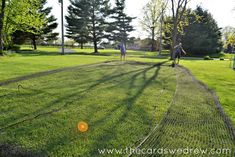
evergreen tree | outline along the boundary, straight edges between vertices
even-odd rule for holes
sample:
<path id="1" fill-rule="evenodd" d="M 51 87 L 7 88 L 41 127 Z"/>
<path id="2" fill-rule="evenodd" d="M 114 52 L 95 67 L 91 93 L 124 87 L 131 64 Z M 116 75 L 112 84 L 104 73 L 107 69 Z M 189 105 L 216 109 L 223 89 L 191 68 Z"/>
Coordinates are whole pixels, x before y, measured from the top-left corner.
<path id="1" fill-rule="evenodd" d="M 45 14 L 47 23 L 45 25 L 43 29 L 42 28 L 42 32 L 41 36 L 44 40 L 45 41 L 50 41 L 57 40 L 58 38 L 59 33 L 55 32 L 52 31 L 54 30 L 58 27 L 58 23 L 56 22 L 57 20 L 54 16 L 49 13 L 51 13 L 52 7 L 48 7 L 44 9 L 45 4 L 46 6 L 47 0 L 41 0 L 42 5 L 41 6 L 40 10 L 38 11 L 40 12 L 44 14 Z"/>
<path id="2" fill-rule="evenodd" d="M 125 46 L 129 38 L 129 33 L 133 31 L 134 31 L 134 29 L 131 25 L 132 20 L 136 18 L 135 17 L 131 17 L 127 15 L 124 11 L 125 7 L 125 0 L 116 0 L 114 8 L 110 10 L 109 14 L 111 15 L 110 17 L 112 21 L 109 26 L 107 30 L 108 31 L 110 35 L 109 34 L 109 39 L 115 41 L 120 42 L 124 42 L 125 44 Z"/>
<path id="3" fill-rule="evenodd" d="M 94 53 L 98 53 L 98 50 L 97 43 L 102 40 L 101 39 L 105 38 L 105 31 L 107 27 L 107 22 L 106 24 L 105 18 L 107 17 L 107 13 L 109 9 L 109 8 L 108 4 L 109 0 L 88 0 L 88 6 L 91 6 L 88 8 L 88 12 L 89 18 L 87 19 L 88 25 L 88 29 L 91 33 L 90 39 L 93 41 L 94 47 Z"/>
<path id="4" fill-rule="evenodd" d="M 71 4 L 68 8 L 68 16 L 66 16 L 67 25 L 66 28 L 67 26 L 66 32 L 67 30 L 67 37 L 72 39 L 80 44 L 81 48 L 82 49 L 83 49 L 83 45 L 88 42 L 89 34 L 87 20 L 87 11 L 86 11 L 89 6 L 86 0 L 80 0 L 78 1 L 70 0 Z"/>
<path id="5" fill-rule="evenodd" d="M 221 51 L 222 46 L 221 37 L 221 33 L 220 29 L 210 13 L 207 11 L 198 6 L 193 12 L 189 14 L 189 24 L 184 29 L 184 34 L 182 37 L 182 42 L 185 49 L 187 51 L 194 54 L 200 55 L 204 55 L 214 53 Z"/>
<path id="6" fill-rule="evenodd" d="M 88 41 L 92 41 L 94 45 L 94 53 L 98 53 L 98 42 L 105 38 L 105 31 L 107 26 L 107 22 L 105 20 L 108 14 L 109 6 L 109 0 L 70 0 L 71 4 L 68 9 L 69 9 L 69 14 L 66 18 L 68 23 L 67 27 L 68 35 L 71 38 L 81 43 L 84 43 Z"/>
<path id="7" fill-rule="evenodd" d="M 36 40 L 38 39 L 42 39 L 44 41 L 49 42 L 47 41 L 57 40 L 58 38 L 59 33 L 56 33 L 52 31 L 57 28 L 58 24 L 56 21 L 57 19 L 52 15 L 50 15 L 52 8 L 53 7 L 46 7 L 45 9 L 45 6 L 47 2 L 47 0 L 40 0 L 41 2 L 41 3 L 40 7 L 38 11 L 43 14 L 45 15 L 45 21 L 47 21 L 43 27 L 40 34 L 31 34 L 30 37 L 32 39 L 32 43 L 35 51 L 37 48 Z"/>

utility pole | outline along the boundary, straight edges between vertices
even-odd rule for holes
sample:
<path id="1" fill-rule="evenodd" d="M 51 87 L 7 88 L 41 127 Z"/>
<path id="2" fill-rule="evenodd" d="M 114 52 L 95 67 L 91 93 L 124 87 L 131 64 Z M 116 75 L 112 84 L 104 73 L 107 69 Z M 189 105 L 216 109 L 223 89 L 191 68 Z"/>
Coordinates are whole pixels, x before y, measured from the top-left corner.
<path id="1" fill-rule="evenodd" d="M 64 55 L 65 54 L 64 49 L 64 17 L 63 4 L 63 0 L 59 0 L 59 3 L 61 3 L 61 36 L 62 40 L 61 47 L 62 45 L 62 50 L 61 54 Z"/>

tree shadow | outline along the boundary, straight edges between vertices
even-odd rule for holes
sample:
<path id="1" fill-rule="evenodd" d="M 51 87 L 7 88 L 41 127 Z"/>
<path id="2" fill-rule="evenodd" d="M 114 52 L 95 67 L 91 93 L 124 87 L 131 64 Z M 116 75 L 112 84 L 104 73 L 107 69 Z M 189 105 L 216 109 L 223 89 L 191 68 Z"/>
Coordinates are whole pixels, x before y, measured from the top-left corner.
<path id="1" fill-rule="evenodd" d="M 104 145 L 115 138 L 117 126 L 118 128 L 122 122 L 125 121 L 132 109 L 136 101 L 143 93 L 146 88 L 150 85 L 152 81 L 156 80 L 161 69 L 167 61 L 156 64 L 152 64 L 150 63 L 146 64 L 135 62 L 130 62 L 125 64 L 139 65 L 143 64 L 149 67 L 132 70 L 125 72 L 121 72 L 120 74 L 116 74 L 117 71 L 120 71 L 120 66 L 110 74 L 105 74 L 89 86 L 83 90 L 79 91 L 80 92 L 75 91 L 58 98 L 48 103 L 40 109 L 33 112 L 26 116 L 26 117 L 32 115 L 43 113 L 49 110 L 50 111 L 54 109 L 64 109 L 68 107 L 74 100 L 79 99 L 86 95 L 86 93 L 96 89 L 96 87 L 103 83 L 107 83 L 119 77 L 119 81 L 115 81 L 114 85 L 108 87 L 115 89 L 117 85 L 123 82 L 129 82 L 129 87 L 127 92 L 129 96 L 123 100 L 120 100 L 120 104 L 124 105 L 117 105 L 110 110 L 110 113 L 104 113 L 103 117 L 94 121 L 93 124 L 95 127 L 101 125 L 106 122 L 107 119 L 112 119 L 112 113 L 117 112 L 120 108 L 124 108 L 124 112 L 119 115 L 118 120 L 108 127 L 112 127 L 112 134 L 102 146 L 99 141 L 106 138 L 106 136 L 110 135 L 110 131 L 104 131 L 103 134 L 97 137 L 91 147 L 91 148 L 95 148 L 91 151 L 91 155 L 97 155 L 97 147 L 103 147 L 107 145 Z M 47 145 L 49 146 L 48 151 L 52 150 L 64 139 L 59 137 L 60 138 L 55 140 L 51 140 Z M 143 79 L 140 86 L 139 86 L 134 94 L 132 94 L 132 89 L 135 83 L 138 79 L 138 77 L 142 77 Z M 142 110 L 142 116 L 144 121 L 148 123 L 149 117 L 145 110 L 138 106 L 138 110 Z M 89 115 L 88 115 L 87 119 L 94 119 L 94 113 L 96 112 L 96 108 L 89 108 L 94 111 Z M 45 89 L 36 90 L 32 89 L 34 95 L 35 94 L 45 91 Z M 147 73 L 152 70 L 154 70 L 153 74 L 149 77 L 147 77 Z M 120 79 L 121 78 L 127 75 L 131 76 L 130 78 Z M 74 84 L 74 89 L 79 88 L 79 86 Z M 17 117 L 21 119 L 25 117 Z M 64 105 L 59 105 L 63 102 Z M 99 67 L 95 68 L 98 69 Z"/>
<path id="2" fill-rule="evenodd" d="M 45 155 L 45 154 L 28 150 L 23 149 L 18 146 L 10 144 L 5 144 L 7 143 L 1 144 L 0 142 L 0 156 L 3 157 L 44 157 Z"/>
<path id="3" fill-rule="evenodd" d="M 47 51 L 31 50 L 21 50 L 17 52 L 19 54 L 25 57 L 38 56 L 56 56 L 60 55 L 58 51 L 49 52 Z"/>
<path id="4" fill-rule="evenodd" d="M 120 104 L 124 104 L 125 111 L 120 115 L 117 121 L 113 123 L 111 127 L 113 131 L 112 134 L 107 130 L 95 140 L 95 143 L 90 147 L 93 148 L 94 148 L 91 153 L 90 155 L 98 155 L 98 148 L 102 149 L 105 148 L 110 147 L 105 144 L 108 143 L 115 138 L 115 134 L 116 134 L 115 130 L 119 127 L 119 125 L 125 121 L 132 109 L 136 101 L 143 92 L 150 84 L 153 80 L 157 79 L 161 66 L 159 65 L 155 65 L 138 72 L 131 77 L 131 79 L 129 87 L 128 95 L 131 95 L 131 96 L 126 99 L 122 100 L 122 103 Z M 145 78 L 142 85 L 141 86 L 137 91 L 136 93 L 132 95 L 131 94 L 131 90 L 134 83 L 138 76 L 143 75 L 145 76 L 148 71 L 152 70 L 150 69 L 155 69 L 154 72 L 154 73 L 151 77 L 147 79 L 146 76 Z M 109 114 L 108 113 L 102 118 L 94 122 L 95 125 L 97 126 L 101 125 L 108 119 L 112 119 L 112 114 L 116 112 L 119 108 L 124 107 L 122 106 L 117 106 L 111 110 Z M 143 111 L 142 112 L 142 116 L 144 121 L 147 123 L 149 118 L 147 112 L 139 106 L 139 110 Z M 106 139 L 106 143 L 102 143 L 101 145 L 100 141 L 104 139 Z M 107 135 L 108 137 L 108 138 L 106 137 Z"/>
<path id="5" fill-rule="evenodd" d="M 104 113 L 102 118 L 96 120 L 92 122 L 92 126 L 102 126 L 102 124 L 106 122 L 108 119 L 112 119 L 113 115 L 112 114 L 116 112 L 123 107 L 124 111 L 124 112 L 119 115 L 117 120 L 108 127 L 112 127 L 111 133 L 109 129 L 105 131 L 101 135 L 96 138 L 94 143 L 90 146 L 89 147 L 93 149 L 92 150 L 89 155 L 88 153 L 84 156 L 94 155 L 98 155 L 97 148 L 99 147 L 101 148 L 107 146 L 106 143 L 107 143 L 115 138 L 116 131 L 115 131 L 120 125 L 122 123 L 125 121 L 131 111 L 133 106 L 138 98 L 143 92 L 151 83 L 153 80 L 157 79 L 159 72 L 161 68 L 161 65 L 157 64 L 159 65 L 153 65 L 149 67 L 124 73 L 124 75 L 131 75 L 131 81 L 128 79 L 124 80 L 124 82 L 130 82 L 129 88 L 129 92 L 127 93 L 130 93 L 131 87 L 135 81 L 139 76 L 146 75 L 147 72 L 151 70 L 155 70 L 152 76 L 148 78 L 145 76 L 146 78 L 144 79 L 142 84 L 134 94 L 130 94 L 130 96 L 123 100 L 120 100 L 120 104 L 124 104 L 122 105 L 117 105 L 110 110 L 109 113 Z M 83 91 L 83 92 L 87 93 L 86 92 L 90 91 L 96 87 L 101 83 L 110 81 L 118 77 L 119 78 L 123 76 L 121 73 L 120 75 L 116 75 L 106 76 L 98 80 L 98 82 L 90 86 L 90 87 Z M 53 140 L 49 143 L 46 144 L 50 147 L 46 150 L 48 151 L 53 150 L 59 143 L 60 145 L 62 140 L 63 142 L 63 137 L 59 137 L 59 139 Z M 138 109 L 142 111 L 142 115 L 143 119 L 147 124 L 148 122 L 149 116 L 145 110 L 141 108 Z M 94 110 L 85 118 L 88 119 L 96 119 L 93 117 L 95 117 L 94 113 L 96 113 L 97 109 L 96 107 L 92 107 L 91 110 Z M 114 88 L 121 82 L 117 81 L 113 86 L 108 88 Z M 61 99 L 66 99 L 70 98 L 75 95 L 70 95 L 69 97 L 67 96 Z M 101 144 L 100 140 L 104 140 L 105 138 L 106 142 Z M 162 64 L 166 63 L 164 62 L 165 63 L 160 63 Z M 57 100 L 60 101 L 62 100 Z"/>

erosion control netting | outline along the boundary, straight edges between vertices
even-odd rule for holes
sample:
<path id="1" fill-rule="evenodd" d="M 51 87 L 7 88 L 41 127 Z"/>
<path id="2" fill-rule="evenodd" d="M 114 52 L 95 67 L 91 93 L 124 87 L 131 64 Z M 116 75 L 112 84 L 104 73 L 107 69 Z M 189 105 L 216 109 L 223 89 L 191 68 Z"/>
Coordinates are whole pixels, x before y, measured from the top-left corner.
<path id="1" fill-rule="evenodd" d="M 189 74 L 188 71 L 182 68 L 177 68 L 177 87 L 174 99 L 165 116 L 161 122 L 157 127 L 141 145 L 139 145 L 138 150 L 149 150 L 149 153 L 139 155 L 142 156 L 208 156 L 235 156 L 235 148 L 234 141 L 231 128 L 225 123 L 224 118 L 216 107 L 214 98 L 210 91 L 201 84 L 194 79 L 194 77 Z M 137 153 L 129 155 L 132 156 L 138 156 Z M 184 149 L 185 152 L 181 152 L 180 153 L 180 149 Z M 179 153 L 174 153 L 175 150 L 179 150 Z M 190 153 L 190 149 L 192 149 L 192 152 L 194 153 Z M 207 152 L 200 152 L 201 150 Z"/>

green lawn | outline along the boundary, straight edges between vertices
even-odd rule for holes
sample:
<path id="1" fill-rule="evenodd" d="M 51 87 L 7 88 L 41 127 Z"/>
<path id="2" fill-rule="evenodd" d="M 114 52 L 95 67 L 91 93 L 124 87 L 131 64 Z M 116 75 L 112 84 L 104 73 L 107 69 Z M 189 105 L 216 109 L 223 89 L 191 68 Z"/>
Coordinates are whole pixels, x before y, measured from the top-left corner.
<path id="1" fill-rule="evenodd" d="M 21 146 L 18 152 L 38 154 L 52 156 L 98 156 L 98 149 L 109 148 L 116 148 L 134 145 L 139 140 L 146 135 L 153 126 L 162 119 L 172 99 L 176 83 L 174 70 L 168 66 L 157 66 L 153 64 L 140 64 L 133 62 L 128 63 L 120 62 L 114 62 L 112 63 L 85 67 L 46 76 L 42 78 L 33 79 L 11 84 L 7 86 L 0 87 L 0 96 L 3 105 L 0 106 L 0 144 L 6 143 L 10 148 L 16 146 Z M 76 124 L 80 121 L 86 121 L 90 126 L 89 131 L 83 135 L 76 130 Z M 23 86 L 18 92 L 17 88 L 19 83 Z"/>
<path id="2" fill-rule="evenodd" d="M 119 50 L 100 50 L 100 55 L 93 55 L 91 49 L 72 49 L 76 52 L 64 56 L 59 54 L 58 48 L 52 47 L 39 47 L 37 51 L 30 51 L 29 47 L 23 47 L 23 51 L 0 58 L 0 81 L 38 72 L 67 67 L 76 67 L 71 70 L 19 82 L 0 87 L 0 96 L 1 100 L 0 111 L 0 148 L 5 147 L 4 151 L 12 149 L 16 153 L 39 155 L 54 156 L 97 156 L 98 149 L 109 148 L 135 147 L 149 132 L 158 123 L 159 127 L 151 136 L 153 140 L 149 140 L 141 147 L 164 147 L 175 148 L 188 146 L 192 147 L 213 148 L 221 146 L 235 149 L 234 145 L 223 121 L 216 110 L 211 95 L 194 82 L 191 77 L 183 73 L 177 68 L 171 68 L 166 53 L 160 58 L 156 53 L 136 51 L 128 51 L 127 62 L 119 62 Z M 225 111 L 235 125 L 235 110 L 234 106 L 235 88 L 235 72 L 229 66 L 229 61 L 210 61 L 185 59 L 181 63 L 195 75 L 197 79 L 203 82 L 216 92 Z M 91 127 L 87 133 L 81 134 L 76 131 L 76 124 L 80 121 L 87 121 Z M 178 89 L 174 98 L 174 105 L 169 106 L 172 101 L 176 87 Z M 102 62 L 111 60 L 115 62 L 98 64 Z M 163 63 L 160 67 L 154 64 Z M 80 66 L 96 63 L 96 65 Z"/>
<path id="3" fill-rule="evenodd" d="M 234 125 L 235 125 L 235 95 L 235 71 L 231 68 L 229 68 L 230 64 L 230 61 L 214 61 L 194 60 L 185 60 L 181 63 L 186 67 L 196 76 L 196 78 L 200 80 L 209 86 L 209 88 L 213 89 L 219 97 L 219 99 L 226 113 L 232 120 Z"/>
<path id="4" fill-rule="evenodd" d="M 27 47 L 24 47 L 21 49 L 26 50 L 16 54 L 15 54 L 3 57 L 0 57 L 0 81 L 20 76 L 34 73 L 49 70 L 61 68 L 65 67 L 81 65 L 107 61 L 108 60 L 112 60 L 115 58 L 111 57 L 103 56 L 81 55 L 63 55 L 65 56 L 58 54 L 59 50 L 58 48 L 48 47 L 38 47 L 38 51 L 28 51 L 31 50 Z"/>
<path id="5" fill-rule="evenodd" d="M 168 109 L 167 114 L 163 118 L 161 122 L 158 127 L 141 146 L 140 149 L 148 149 L 163 148 L 166 156 L 190 157 L 195 156 L 207 156 L 205 157 L 214 156 L 224 157 L 231 156 L 235 153 L 235 144 L 230 132 L 225 124 L 223 119 L 219 113 L 216 107 L 213 99 L 213 95 L 200 84 L 190 75 L 185 70 L 180 68 L 176 68 L 177 76 L 177 82 L 176 92 L 173 103 Z M 191 149 L 193 150 L 198 149 L 199 154 L 191 153 L 173 152 L 178 149 L 179 150 Z M 218 154 L 211 150 L 220 150 L 222 149 L 230 149 L 230 154 L 229 152 L 219 153 Z M 158 156 L 164 156 L 162 153 Z M 150 156 L 148 155 L 140 155 L 143 156 Z"/>
<path id="6" fill-rule="evenodd" d="M 49 70 L 73 66 L 88 64 L 120 59 L 119 55 L 120 55 L 119 51 L 115 50 L 100 50 L 100 55 L 93 55 L 89 53 L 92 52 L 92 49 L 84 49 L 85 52 L 81 54 L 80 52 L 74 54 L 60 55 L 58 47 L 48 47 L 38 46 L 38 51 L 32 51 L 29 46 L 22 46 L 20 53 L 14 54 L 9 55 L 4 57 L 0 57 L 0 81 L 4 80 L 34 73 Z M 151 57 L 157 53 L 152 53 L 148 52 L 150 57 L 144 56 L 140 56 L 146 52 L 136 51 L 128 51 L 128 55 L 127 60 L 132 60 L 148 62 L 156 62 L 164 60 L 162 59 L 155 59 Z M 136 55 L 129 55 L 129 53 Z M 77 50 L 82 51 L 77 49 Z"/>

